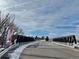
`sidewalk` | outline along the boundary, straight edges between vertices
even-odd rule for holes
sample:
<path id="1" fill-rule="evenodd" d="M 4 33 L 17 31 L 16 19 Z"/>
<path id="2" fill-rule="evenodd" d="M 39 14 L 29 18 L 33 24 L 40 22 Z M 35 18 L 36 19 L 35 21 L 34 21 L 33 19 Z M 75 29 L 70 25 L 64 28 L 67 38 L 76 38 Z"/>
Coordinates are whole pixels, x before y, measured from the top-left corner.
<path id="1" fill-rule="evenodd" d="M 52 43 L 62 46 L 66 47 L 71 48 L 74 50 L 79 52 L 79 44 L 74 44 L 71 46 L 70 47 L 69 43 L 65 43 L 59 42 L 52 42 Z"/>

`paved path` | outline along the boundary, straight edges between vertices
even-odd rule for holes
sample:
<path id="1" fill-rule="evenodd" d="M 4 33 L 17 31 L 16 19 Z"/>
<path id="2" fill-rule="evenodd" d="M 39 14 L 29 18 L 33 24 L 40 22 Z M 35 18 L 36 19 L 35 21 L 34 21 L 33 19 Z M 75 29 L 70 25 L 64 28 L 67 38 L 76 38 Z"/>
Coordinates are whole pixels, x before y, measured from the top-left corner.
<path id="1" fill-rule="evenodd" d="M 20 57 L 20 59 L 79 59 L 79 52 L 77 52 L 70 48 L 57 45 L 57 44 L 43 41 L 41 43 L 40 41 L 40 46 L 36 48 L 31 47 L 33 48 L 25 48 Z"/>

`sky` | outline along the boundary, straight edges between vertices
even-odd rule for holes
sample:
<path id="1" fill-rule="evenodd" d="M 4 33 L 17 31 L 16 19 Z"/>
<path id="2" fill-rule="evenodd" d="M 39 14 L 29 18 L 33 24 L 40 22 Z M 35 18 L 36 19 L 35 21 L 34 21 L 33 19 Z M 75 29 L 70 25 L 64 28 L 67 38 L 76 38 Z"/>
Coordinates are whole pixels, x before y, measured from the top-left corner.
<path id="1" fill-rule="evenodd" d="M 8 12 L 15 15 L 15 24 L 21 28 L 23 29 L 24 35 L 37 36 L 35 35 L 40 36 L 51 36 L 49 37 L 62 36 L 72 34 L 79 35 L 79 0 L 0 0 L 0 10 L 5 13 L 5 12 L 8 13 Z"/>

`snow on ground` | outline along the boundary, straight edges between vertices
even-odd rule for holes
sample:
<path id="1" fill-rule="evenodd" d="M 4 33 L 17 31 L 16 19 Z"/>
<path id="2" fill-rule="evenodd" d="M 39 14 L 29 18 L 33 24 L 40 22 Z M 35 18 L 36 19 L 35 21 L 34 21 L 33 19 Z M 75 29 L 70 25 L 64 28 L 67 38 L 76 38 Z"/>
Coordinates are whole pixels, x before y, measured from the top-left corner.
<path id="1" fill-rule="evenodd" d="M 31 45 L 36 45 L 40 42 L 39 41 L 35 41 L 37 42 L 34 42 L 27 44 L 21 46 L 14 51 L 11 55 L 10 59 L 19 59 L 19 58 L 21 54 L 24 49 L 25 48 Z"/>

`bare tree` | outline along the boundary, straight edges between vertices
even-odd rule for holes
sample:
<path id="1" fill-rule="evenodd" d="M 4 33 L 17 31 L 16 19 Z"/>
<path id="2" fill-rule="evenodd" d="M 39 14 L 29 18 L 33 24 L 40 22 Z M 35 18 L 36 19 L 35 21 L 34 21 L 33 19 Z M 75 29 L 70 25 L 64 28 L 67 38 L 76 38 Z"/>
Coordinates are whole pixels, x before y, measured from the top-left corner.
<path id="1" fill-rule="evenodd" d="M 24 33 L 22 29 L 18 27 L 17 26 L 15 32 L 17 33 L 14 35 L 23 35 Z"/>
<path id="2" fill-rule="evenodd" d="M 0 46 L 2 43 L 2 46 L 5 46 L 6 44 L 7 39 L 7 35 L 10 34 L 7 32 L 11 31 L 15 30 L 13 29 L 14 27 L 14 16 L 10 15 L 8 12 L 7 16 L 6 14 L 4 18 L 1 17 L 1 11 L 0 14 Z"/>

